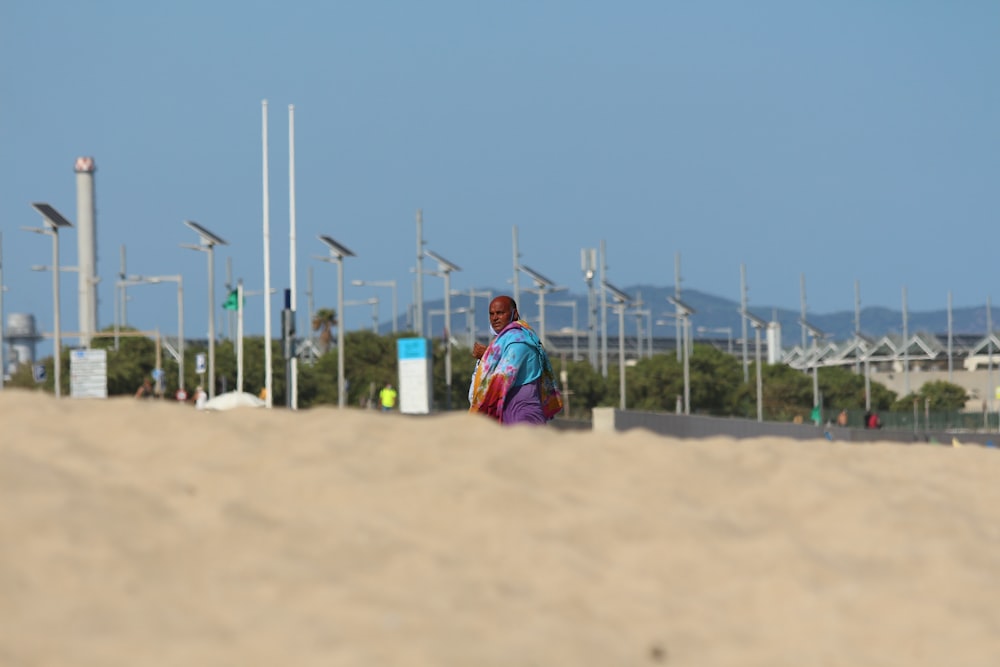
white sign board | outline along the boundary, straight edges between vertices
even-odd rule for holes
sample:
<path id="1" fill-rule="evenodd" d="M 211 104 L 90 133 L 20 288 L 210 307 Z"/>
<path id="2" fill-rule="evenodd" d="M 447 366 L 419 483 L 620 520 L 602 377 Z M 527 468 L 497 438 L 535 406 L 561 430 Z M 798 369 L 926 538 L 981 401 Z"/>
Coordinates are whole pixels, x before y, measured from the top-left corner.
<path id="1" fill-rule="evenodd" d="M 86 349 L 71 350 L 70 359 L 70 392 L 72 398 L 107 398 L 107 357 L 106 350 Z"/>
<path id="2" fill-rule="evenodd" d="M 399 409 L 402 414 L 426 414 L 430 413 L 433 396 L 432 374 L 433 362 L 430 341 L 425 338 L 402 338 L 397 340 L 399 387 Z"/>

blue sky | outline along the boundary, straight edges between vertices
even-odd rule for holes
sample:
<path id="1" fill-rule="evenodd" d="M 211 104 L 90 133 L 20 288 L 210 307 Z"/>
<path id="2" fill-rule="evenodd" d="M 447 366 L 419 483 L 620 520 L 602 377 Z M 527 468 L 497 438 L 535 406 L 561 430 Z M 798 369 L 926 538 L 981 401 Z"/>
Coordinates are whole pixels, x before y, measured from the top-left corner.
<path id="1" fill-rule="evenodd" d="M 986 303 L 998 256 L 990 240 L 1000 211 L 1000 4 L 994 2 L 840 1 L 439 2 L 145 2 L 34 0 L 0 4 L 0 196 L 5 312 L 33 312 L 42 330 L 52 328 L 51 276 L 29 268 L 52 261 L 49 240 L 19 228 L 41 224 L 29 202 L 46 200 L 73 220 L 76 214 L 75 158 L 96 158 L 100 326 L 111 325 L 120 246 L 126 246 L 129 274 L 184 275 L 186 335 L 199 338 L 207 331 L 206 256 L 178 247 L 197 240 L 181 221 L 195 220 L 230 242 L 216 252 L 217 304 L 222 302 L 226 261 L 251 290 L 263 288 L 261 100 L 269 100 L 271 284 L 279 289 L 289 286 L 288 105 L 295 104 L 298 300 L 305 313 L 308 269 L 312 267 L 316 307 L 336 304 L 336 268 L 312 258 L 326 253 L 316 234 L 328 234 L 358 254 L 345 262 L 346 280 L 398 281 L 401 311 L 411 299 L 416 248 L 415 212 L 423 209 L 426 246 L 463 268 L 452 277 L 452 289 L 502 289 L 511 277 L 511 227 L 518 226 L 522 263 L 581 294 L 580 248 L 607 244 L 608 280 L 620 287 L 674 284 L 674 256 L 681 255 L 683 287 L 740 300 L 740 264 L 746 264 L 750 306 L 798 308 L 804 273 L 809 312 L 853 311 L 855 281 L 860 281 L 862 305 L 899 308 L 905 286 L 910 310 L 944 309 L 949 289 L 956 307 Z M 166 285 L 132 289 L 128 323 L 141 329 L 176 328 L 175 291 Z M 63 278 L 63 330 L 76 328 L 75 274 Z M 381 298 L 383 319 L 388 320 L 388 291 L 346 286 L 347 299 Z M 264 331 L 260 297 L 247 302 L 247 331 Z M 352 307 L 345 312 L 348 329 L 368 325 L 370 308 Z M 76 236 L 64 233 L 61 263 L 76 264 Z M 425 298 L 441 298 L 441 279 L 425 278 Z M 274 297 L 275 332 L 282 300 Z"/>

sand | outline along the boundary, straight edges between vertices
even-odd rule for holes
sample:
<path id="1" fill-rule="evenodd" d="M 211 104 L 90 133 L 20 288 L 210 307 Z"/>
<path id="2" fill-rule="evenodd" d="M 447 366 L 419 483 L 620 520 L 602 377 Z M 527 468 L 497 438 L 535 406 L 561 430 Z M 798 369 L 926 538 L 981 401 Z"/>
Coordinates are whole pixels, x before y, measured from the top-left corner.
<path id="1" fill-rule="evenodd" d="M 0 666 L 414 665 L 441 666 L 804 665 L 998 665 L 1000 653 L 1000 451 L 981 447 L 714 439 L 681 441 L 642 432 L 602 434 L 501 427 L 468 414 L 416 417 L 347 410 L 197 412 L 191 406 L 130 399 L 79 401 L 8 389 L 0 393 Z"/>

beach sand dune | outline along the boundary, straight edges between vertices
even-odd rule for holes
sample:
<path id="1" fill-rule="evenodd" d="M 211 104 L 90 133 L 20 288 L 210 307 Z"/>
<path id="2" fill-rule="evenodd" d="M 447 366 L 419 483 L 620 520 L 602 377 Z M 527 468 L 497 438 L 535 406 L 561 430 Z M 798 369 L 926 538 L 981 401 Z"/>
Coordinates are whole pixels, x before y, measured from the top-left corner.
<path id="1" fill-rule="evenodd" d="M 0 666 L 413 665 L 474 667 L 617 665 L 953 665 L 995 667 L 1000 661 L 1000 451 L 978 447 L 716 439 L 681 441 L 638 431 L 615 435 L 498 426 L 467 414 L 415 417 L 336 409 L 200 412 L 187 405 L 129 399 L 77 401 L 6 389 L 0 400 Z"/>

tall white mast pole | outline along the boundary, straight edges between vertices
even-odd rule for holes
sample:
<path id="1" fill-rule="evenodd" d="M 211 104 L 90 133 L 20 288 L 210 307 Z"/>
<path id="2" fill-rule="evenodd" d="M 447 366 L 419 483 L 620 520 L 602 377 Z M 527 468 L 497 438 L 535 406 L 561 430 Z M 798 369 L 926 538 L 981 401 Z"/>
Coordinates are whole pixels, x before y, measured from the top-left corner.
<path id="1" fill-rule="evenodd" d="M 422 210 L 418 209 L 416 212 L 416 242 L 417 250 L 414 300 L 415 304 L 416 325 L 415 327 L 418 337 L 424 337 L 423 324 L 423 272 L 422 268 L 423 258 L 423 246 L 422 227 L 423 223 Z M 338 317 L 342 320 L 344 315 L 338 312 Z"/>
<path id="2" fill-rule="evenodd" d="M 7 364 L 7 356 L 5 348 L 3 335 L 4 325 L 3 292 L 4 290 L 2 264 L 2 232 L 0 232 L 0 389 L 4 388 L 4 376 L 6 372 Z"/>
<path id="3" fill-rule="evenodd" d="M 605 286 L 607 265 L 606 262 L 606 245 L 604 240 L 601 240 L 599 247 L 599 281 L 601 286 L 600 299 L 601 354 L 601 370 L 602 376 L 606 378 L 608 374 L 608 346 L 607 307 L 607 298 Z M 623 336 L 623 332 L 619 332 L 619 336 Z"/>
<path id="4" fill-rule="evenodd" d="M 262 103 L 262 157 L 263 169 L 262 174 L 263 196 L 263 237 L 264 273 L 265 361 L 265 376 L 266 404 L 269 409 L 273 406 L 272 377 L 272 354 L 271 347 L 272 333 L 271 328 L 270 267 L 269 228 L 269 195 L 268 160 L 268 106 L 266 98 Z"/>
<path id="5" fill-rule="evenodd" d="M 520 302 L 519 275 L 520 266 L 519 261 L 518 227 L 515 224 L 512 228 L 513 273 L 512 278 L 512 293 L 515 303 Z M 517 306 L 523 310 L 523 308 L 520 304 Z"/>
<path id="6" fill-rule="evenodd" d="M 292 312 L 292 317 L 296 316 L 297 309 L 296 284 L 297 267 L 296 262 L 296 239 L 295 176 L 294 105 L 289 104 L 288 108 L 289 114 L 289 215 L 290 237 L 290 308 Z M 290 405 L 291 409 L 297 409 L 297 359 L 294 355 L 294 343 L 291 347 L 293 356 L 290 361 L 291 378 L 289 379 Z"/>
<path id="7" fill-rule="evenodd" d="M 679 252 L 675 252 L 675 274 L 674 283 L 675 287 L 674 294 L 676 299 L 680 301 L 682 297 L 681 288 L 681 270 L 680 265 L 681 261 Z M 682 322 L 680 316 L 674 318 L 675 324 L 676 357 L 679 362 L 681 359 L 681 347 L 680 343 L 682 334 Z M 674 311 L 679 314 L 679 309 Z"/>
<path id="8" fill-rule="evenodd" d="M 237 362 L 237 391 L 243 392 L 244 370 L 243 355 L 244 349 L 243 345 L 244 339 L 244 312 L 243 308 L 244 296 L 243 282 L 240 278 L 237 283 L 237 324 L 236 328 Z"/>

